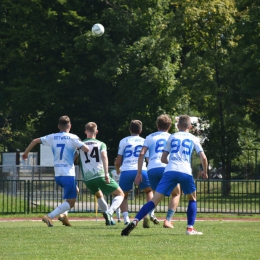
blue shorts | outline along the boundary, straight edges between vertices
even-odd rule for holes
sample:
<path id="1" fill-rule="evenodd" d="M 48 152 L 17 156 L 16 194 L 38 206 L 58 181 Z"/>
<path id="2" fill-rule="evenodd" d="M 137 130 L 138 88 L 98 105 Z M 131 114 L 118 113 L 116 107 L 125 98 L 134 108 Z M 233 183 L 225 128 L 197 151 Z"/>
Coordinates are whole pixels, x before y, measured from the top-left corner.
<path id="1" fill-rule="evenodd" d="M 55 179 L 56 183 L 64 189 L 64 192 L 63 199 L 73 199 L 77 198 L 76 181 L 74 176 L 55 176 Z"/>
<path id="2" fill-rule="evenodd" d="M 132 190 L 134 181 L 137 173 L 137 170 L 130 170 L 128 171 L 122 171 L 120 175 L 119 185 L 123 191 L 127 192 L 131 190 Z M 142 181 L 139 185 L 140 190 L 142 190 L 148 187 L 150 187 L 150 183 L 148 177 L 147 172 L 146 170 L 142 170 Z"/>
<path id="3" fill-rule="evenodd" d="M 147 171 L 149 180 L 152 190 L 156 190 L 157 187 L 163 175 L 165 168 L 166 167 L 157 167 L 159 168 L 154 168 Z"/>
<path id="4" fill-rule="evenodd" d="M 173 171 L 168 171 L 163 174 L 163 176 L 156 189 L 156 192 L 158 192 L 165 195 L 166 196 L 170 196 L 172 190 L 176 187 L 179 182 L 185 195 L 193 193 L 196 189 L 195 183 L 192 175 L 191 175 L 184 173 Z"/>

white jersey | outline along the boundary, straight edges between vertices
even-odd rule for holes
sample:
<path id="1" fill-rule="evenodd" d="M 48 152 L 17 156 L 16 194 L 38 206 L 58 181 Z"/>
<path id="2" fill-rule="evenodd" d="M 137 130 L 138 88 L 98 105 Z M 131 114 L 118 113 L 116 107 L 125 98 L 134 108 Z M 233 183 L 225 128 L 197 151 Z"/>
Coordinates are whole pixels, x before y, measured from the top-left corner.
<path id="1" fill-rule="evenodd" d="M 149 151 L 149 161 L 147 169 L 149 170 L 153 168 L 164 167 L 166 167 L 166 164 L 162 163 L 161 160 L 163 149 L 170 135 L 168 132 L 161 131 L 157 131 L 157 132 L 151 134 L 147 136 L 144 142 L 144 144 L 143 146 L 147 147 Z"/>
<path id="2" fill-rule="evenodd" d="M 141 150 L 144 143 L 144 138 L 143 138 L 139 136 L 129 136 L 122 139 L 119 144 L 118 153 L 120 155 L 124 158 L 123 159 L 121 167 L 120 166 L 121 171 L 136 170 L 138 169 L 138 158 Z M 142 169 L 146 170 L 147 169 L 145 161 L 144 161 Z M 149 153 L 147 152 L 145 157 L 149 157 Z"/>
<path id="3" fill-rule="evenodd" d="M 165 144 L 164 151 L 165 151 L 169 153 L 169 161 L 165 169 L 165 173 L 167 171 L 176 171 L 189 174 L 190 175 L 192 175 L 191 160 L 192 153 L 194 149 L 195 149 L 197 153 L 203 152 L 203 149 L 200 143 L 199 138 L 196 137 L 190 133 L 189 132 L 179 131 L 179 132 L 172 134 L 167 141 L 166 146 Z"/>
<path id="4" fill-rule="evenodd" d="M 52 152 L 54 156 L 54 166 L 55 176 L 75 176 L 74 155 L 75 152 L 77 148 L 81 148 L 84 144 L 84 143 L 80 141 L 79 137 L 73 134 L 65 132 L 61 132 L 59 133 L 51 134 L 40 138 L 43 145 L 47 145 L 51 147 Z"/>
<path id="5" fill-rule="evenodd" d="M 101 154 L 103 151 L 107 151 L 107 149 L 106 144 L 96 139 L 90 138 L 82 141 L 89 147 L 89 149 L 88 153 L 85 152 L 81 150 L 80 153 L 80 162 L 83 180 L 86 181 L 100 177 L 104 177 L 105 175 Z"/>

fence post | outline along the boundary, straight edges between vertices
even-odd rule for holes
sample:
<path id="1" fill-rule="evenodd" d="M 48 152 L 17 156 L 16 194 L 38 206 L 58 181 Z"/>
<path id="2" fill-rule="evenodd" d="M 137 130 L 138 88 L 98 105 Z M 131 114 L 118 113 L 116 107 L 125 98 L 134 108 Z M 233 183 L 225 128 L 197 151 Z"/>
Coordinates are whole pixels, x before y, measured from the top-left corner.
<path id="1" fill-rule="evenodd" d="M 14 165 L 13 166 L 13 171 L 12 186 L 12 195 L 15 196 L 16 194 L 16 189 L 17 175 L 17 170 L 18 166 Z"/>
<path id="2" fill-rule="evenodd" d="M 29 179 L 26 183 L 27 187 L 27 214 L 31 213 L 30 212 L 30 184 L 31 184 Z"/>

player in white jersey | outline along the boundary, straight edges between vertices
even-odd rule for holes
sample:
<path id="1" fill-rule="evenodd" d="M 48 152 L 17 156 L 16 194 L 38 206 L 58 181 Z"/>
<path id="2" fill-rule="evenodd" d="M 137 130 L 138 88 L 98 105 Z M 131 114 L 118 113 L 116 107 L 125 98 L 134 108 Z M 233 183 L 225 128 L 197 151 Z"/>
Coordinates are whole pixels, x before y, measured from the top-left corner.
<path id="1" fill-rule="evenodd" d="M 66 201 L 59 205 L 57 208 L 47 215 L 43 217 L 42 221 L 46 223 L 48 227 L 52 227 L 53 223 L 52 221 L 55 217 L 59 215 L 59 220 L 66 226 L 71 226 L 71 225 L 66 215 L 63 215 L 63 213 L 74 207 L 77 195 L 77 189 L 75 177 L 74 155 L 77 148 L 84 151 L 84 152 L 88 152 L 89 150 L 88 146 L 81 142 L 78 136 L 69 133 L 71 128 L 71 124 L 70 120 L 68 116 L 63 116 L 59 118 L 58 127 L 60 131 L 59 133 L 52 134 L 39 138 L 33 140 L 29 145 L 25 151 L 22 156 L 24 160 L 27 160 L 29 152 L 35 145 L 41 143 L 50 146 L 54 157 L 54 163 L 55 179 L 56 183 L 64 189 L 64 195 L 63 197 Z"/>
<path id="2" fill-rule="evenodd" d="M 80 163 L 82 174 L 83 179 L 85 184 L 89 189 L 98 199 L 98 204 L 101 210 L 106 221 L 106 225 L 114 225 L 115 223 L 113 220 L 112 216 L 114 212 L 121 204 L 123 200 L 124 194 L 120 187 L 113 178 L 110 178 L 108 170 L 108 164 L 107 149 L 106 144 L 96 139 L 96 136 L 98 132 L 96 123 L 90 122 L 85 125 L 85 133 L 88 138 L 82 141 L 89 147 L 89 152 L 80 151 Z M 103 193 L 106 195 L 112 194 L 114 197 L 111 205 L 109 209 L 108 206 L 104 198 Z"/>
<path id="3" fill-rule="evenodd" d="M 115 164 L 117 172 L 120 176 L 119 186 L 121 187 L 124 192 L 125 196 L 123 201 L 120 207 L 123 215 L 125 225 L 130 223 L 128 212 L 128 196 L 130 191 L 132 190 L 137 171 L 138 159 L 141 150 L 145 139 L 139 136 L 142 131 L 142 122 L 138 120 L 132 120 L 129 128 L 131 136 L 126 137 L 121 140 L 119 144 L 117 159 Z M 146 162 L 143 160 L 141 168 L 142 168 L 142 182 L 139 183 L 139 189 L 145 191 L 147 201 L 150 201 L 153 195 L 150 185 L 148 177 L 147 172 Z M 149 219 L 145 218 L 143 225 L 143 227 L 148 228 L 149 226 Z M 150 156 L 147 153 L 146 157 Z"/>
<path id="4" fill-rule="evenodd" d="M 174 188 L 180 183 L 180 184 L 185 195 L 187 195 L 189 202 L 187 210 L 187 224 L 186 235 L 202 235 L 203 233 L 195 230 L 194 227 L 197 211 L 196 200 L 196 188 L 192 173 L 191 162 L 192 151 L 195 149 L 200 158 L 200 161 L 204 170 L 202 174 L 203 178 L 208 178 L 207 171 L 208 162 L 200 143 L 199 139 L 188 132 L 191 127 L 191 121 L 189 116 L 185 115 L 179 117 L 178 128 L 179 132 L 172 134 L 169 138 L 164 148 L 161 160 L 162 162 L 167 164 L 162 178 L 157 187 L 152 200 L 144 205 L 140 210 L 133 221 L 124 229 L 122 230 L 121 235 L 126 237 L 135 228 L 140 220 L 150 211 L 155 208 L 164 196 L 169 196 Z"/>
<path id="5" fill-rule="evenodd" d="M 138 171 L 136 176 L 135 183 L 138 185 L 142 179 L 141 169 L 143 160 L 145 155 L 148 150 L 149 152 L 149 161 L 147 169 L 149 179 L 152 190 L 155 191 L 163 175 L 166 165 L 166 164 L 161 162 L 161 158 L 163 151 L 164 146 L 170 135 L 168 132 L 172 125 L 172 121 L 169 115 L 163 114 L 157 118 L 156 124 L 158 131 L 151 134 L 147 136 L 145 140 L 141 151 L 139 156 L 138 163 Z M 180 196 L 180 187 L 178 184 L 171 194 L 172 196 L 170 201 L 168 210 L 167 214 L 163 227 L 168 228 L 173 228 L 171 221 L 174 214 L 177 208 L 179 202 Z M 154 222 L 159 220 L 151 216 L 150 220 Z"/>

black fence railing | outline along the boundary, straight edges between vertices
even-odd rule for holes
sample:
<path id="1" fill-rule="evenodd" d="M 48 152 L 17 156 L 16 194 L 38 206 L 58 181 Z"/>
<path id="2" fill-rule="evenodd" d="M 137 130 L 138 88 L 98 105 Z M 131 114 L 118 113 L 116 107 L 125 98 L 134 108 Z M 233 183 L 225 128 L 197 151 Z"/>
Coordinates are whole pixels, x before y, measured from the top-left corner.
<path id="1" fill-rule="evenodd" d="M 260 214 L 260 180 L 234 180 L 230 181 L 218 180 L 196 180 L 197 194 L 197 208 L 199 213 L 223 213 L 246 214 Z M 26 214 L 33 213 L 47 213 L 53 210 L 59 204 L 63 201 L 63 196 L 62 189 L 57 185 L 53 179 L 30 180 L 0 180 L 0 214 L 9 214 L 22 213 Z M 75 207 L 70 211 L 79 213 L 94 212 L 98 210 L 96 200 L 86 187 L 82 180 L 78 180 L 78 185 L 80 189 L 80 193 L 77 199 Z M 133 187 L 129 201 L 129 212 L 135 212 L 139 211 L 140 207 L 146 202 L 144 193 L 139 191 L 138 188 Z M 156 208 L 156 212 L 165 213 L 168 209 L 169 197 L 165 197 Z M 186 212 L 187 204 L 187 198 L 182 194 L 177 210 L 177 212 Z M 110 205 L 112 196 L 105 197 Z"/>

